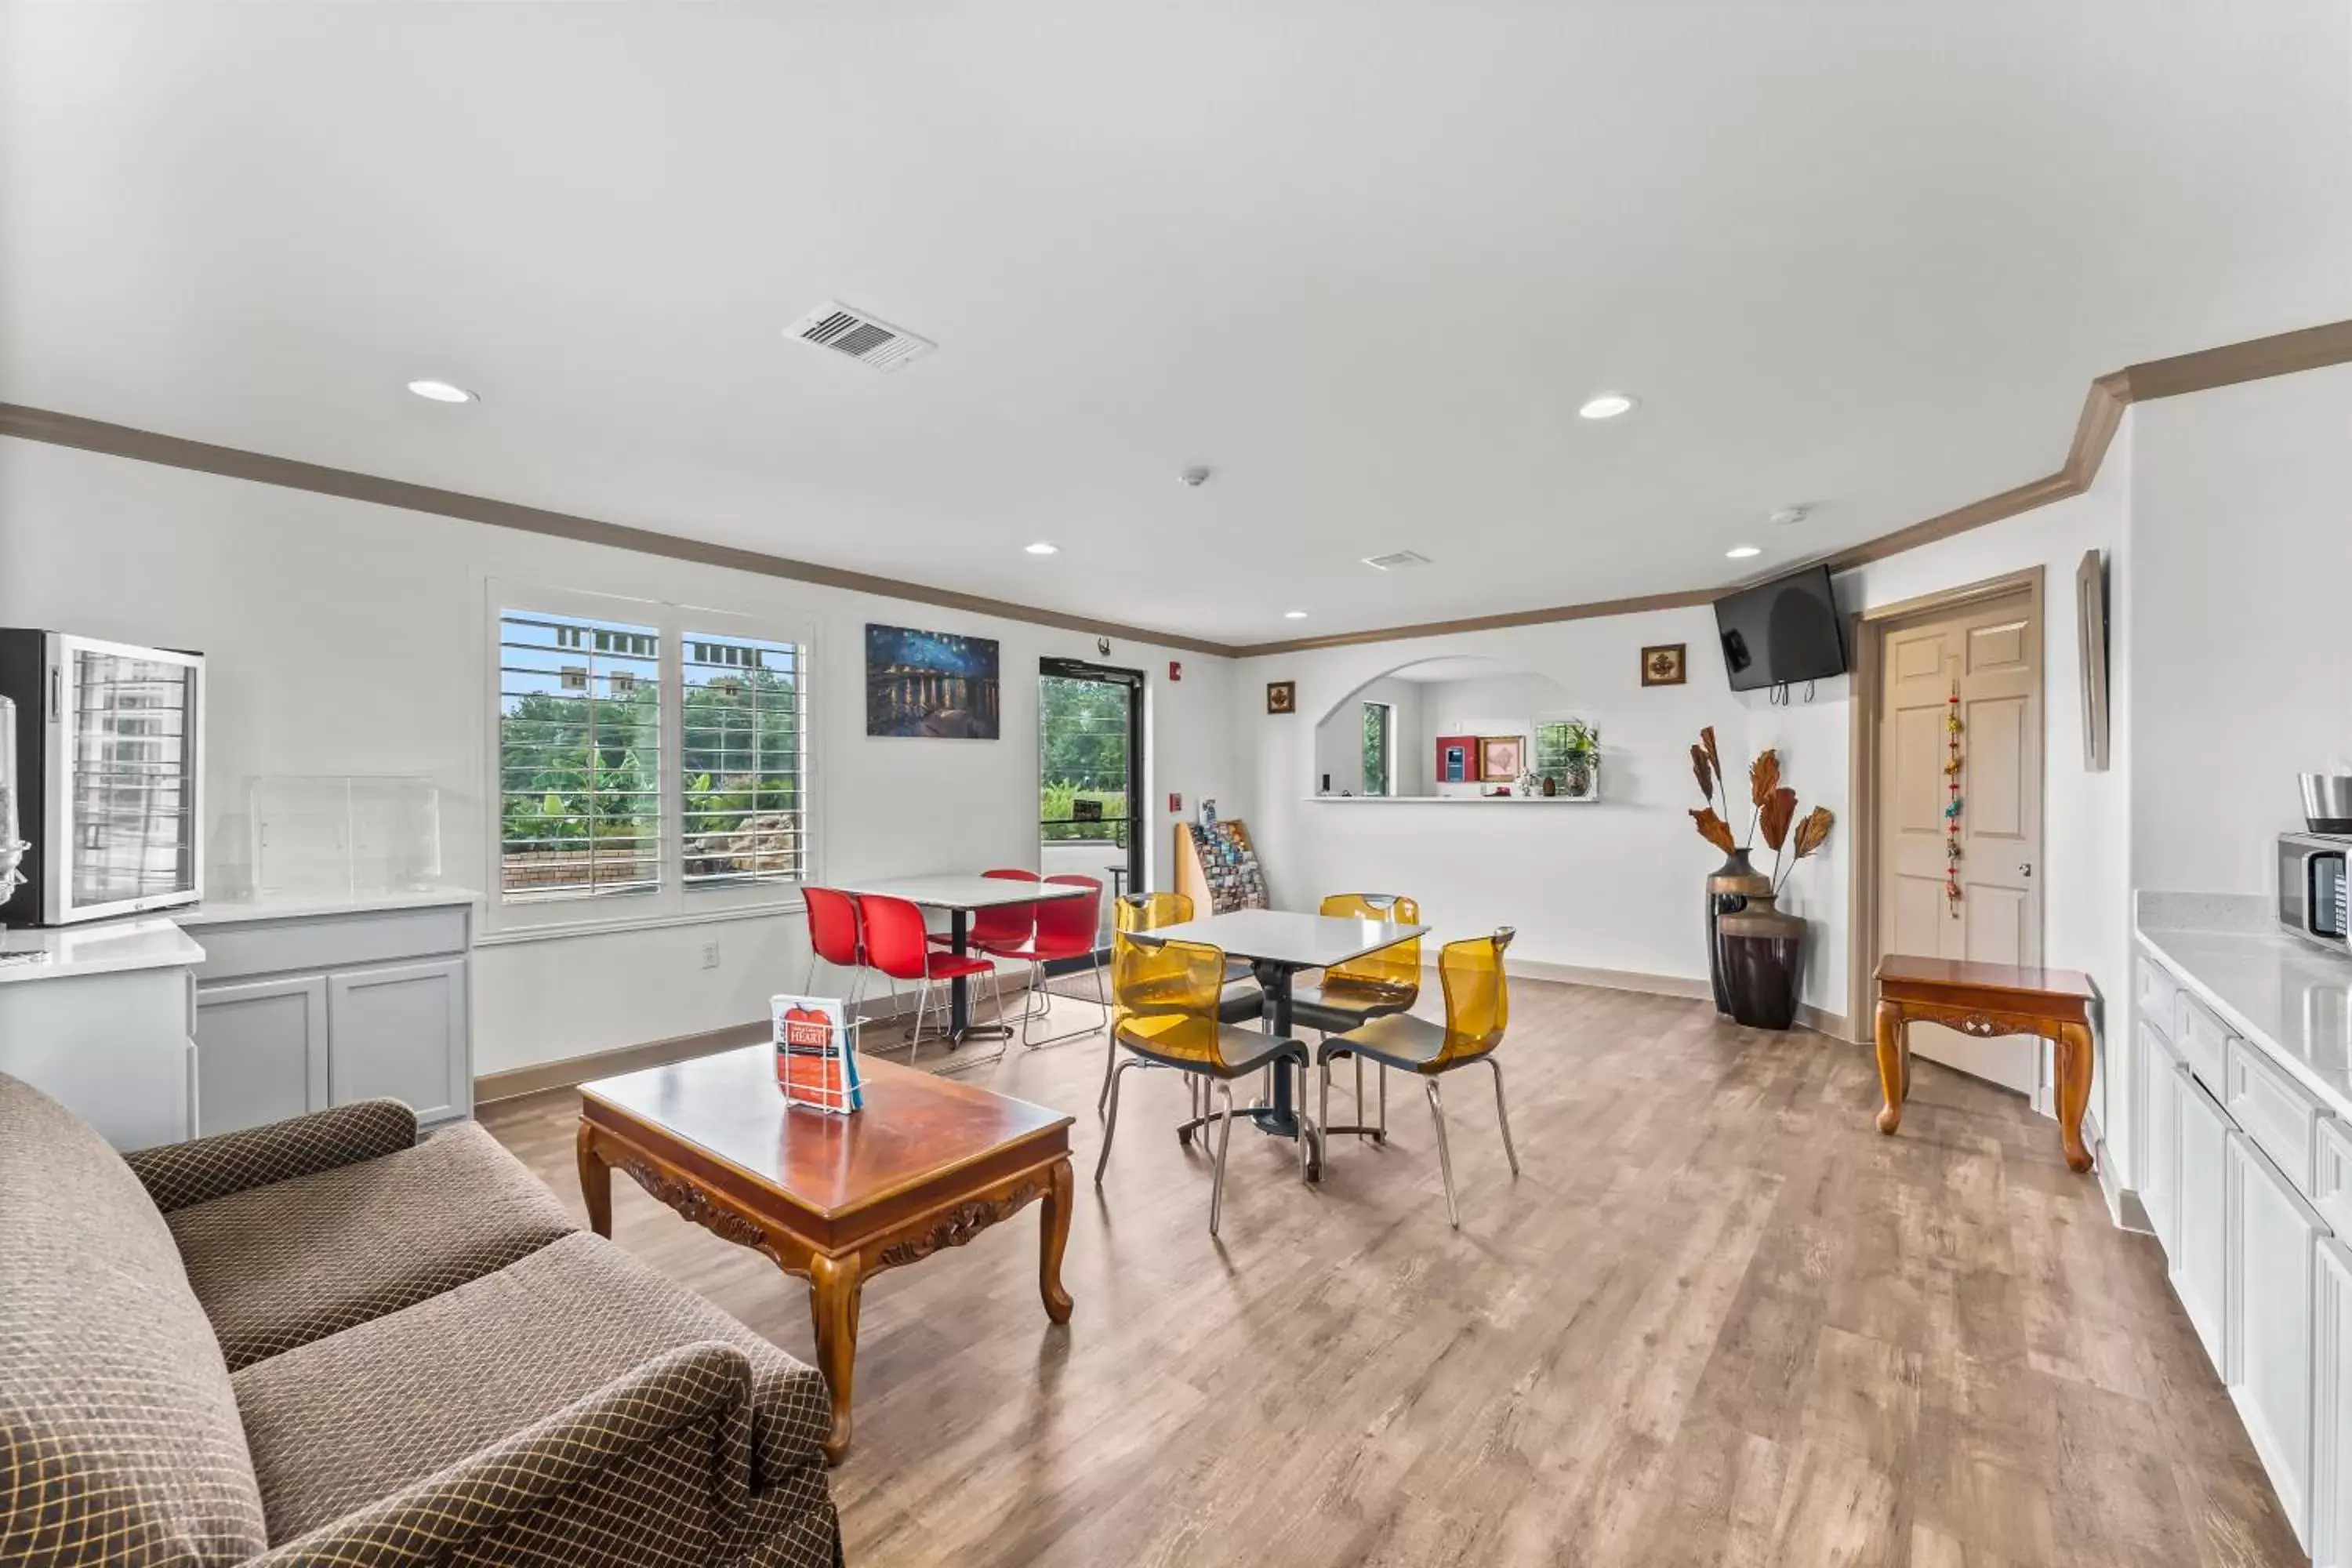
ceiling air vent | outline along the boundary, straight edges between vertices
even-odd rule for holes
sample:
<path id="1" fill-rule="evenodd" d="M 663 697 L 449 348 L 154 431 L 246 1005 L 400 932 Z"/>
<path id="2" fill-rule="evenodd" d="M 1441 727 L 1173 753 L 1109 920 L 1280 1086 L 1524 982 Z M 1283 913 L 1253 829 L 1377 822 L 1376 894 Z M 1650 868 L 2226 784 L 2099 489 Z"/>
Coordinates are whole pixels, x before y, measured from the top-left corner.
<path id="1" fill-rule="evenodd" d="M 936 348 L 938 344 L 836 301 L 827 301 L 786 330 L 788 336 L 834 351 L 884 373 L 892 372 Z"/>
<path id="2" fill-rule="evenodd" d="M 1362 558 L 1363 563 L 1383 572 L 1422 567 L 1432 563 L 1430 558 L 1414 551 L 1404 550 L 1370 557 Z"/>

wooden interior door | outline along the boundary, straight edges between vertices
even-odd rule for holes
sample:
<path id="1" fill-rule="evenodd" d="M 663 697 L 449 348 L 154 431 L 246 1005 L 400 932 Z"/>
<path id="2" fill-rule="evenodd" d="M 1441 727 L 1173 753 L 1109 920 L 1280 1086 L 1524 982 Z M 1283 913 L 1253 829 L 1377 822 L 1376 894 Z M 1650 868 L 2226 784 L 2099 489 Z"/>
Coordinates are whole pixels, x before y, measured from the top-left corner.
<path id="1" fill-rule="evenodd" d="M 2042 962 L 2041 901 L 2035 879 L 2042 865 L 2042 634 L 2034 598 L 2022 592 L 1885 631 L 1879 741 L 1878 942 L 1879 952 L 2030 965 Z M 1913 1025 L 1910 1037 L 1916 1053 L 2042 1100 L 2042 1051 L 2030 1037 L 1979 1041 L 1937 1026 Z M 1947 898 L 1948 717 L 1956 690 L 1961 720 L 1959 901 Z"/>

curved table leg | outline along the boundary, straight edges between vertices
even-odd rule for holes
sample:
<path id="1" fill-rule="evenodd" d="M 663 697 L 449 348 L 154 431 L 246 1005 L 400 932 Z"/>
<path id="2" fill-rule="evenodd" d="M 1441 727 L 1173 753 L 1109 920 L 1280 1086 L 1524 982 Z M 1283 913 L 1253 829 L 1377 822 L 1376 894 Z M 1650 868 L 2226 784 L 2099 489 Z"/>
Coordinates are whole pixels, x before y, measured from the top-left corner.
<path id="1" fill-rule="evenodd" d="M 836 1258 L 820 1254 L 810 1258 L 809 1272 L 818 1365 L 831 1391 L 832 1428 L 823 1446 L 828 1465 L 838 1464 L 848 1449 L 852 1433 L 851 1402 L 856 1333 L 861 1293 L 860 1260 L 856 1254 Z"/>
<path id="2" fill-rule="evenodd" d="M 1892 1136 L 1901 1125 L 1904 1100 L 1907 1098 L 1909 1069 L 1906 1024 L 1899 1007 L 1882 999 L 1875 1009 L 1876 1057 L 1884 1103 L 1875 1121 L 1880 1133 Z"/>
<path id="3" fill-rule="evenodd" d="M 611 1169 L 594 1147 L 594 1132 L 589 1122 L 583 1119 L 578 1127 L 575 1142 L 577 1168 L 592 1232 L 609 1240 L 612 1235 L 611 1203 Z"/>
<path id="4" fill-rule="evenodd" d="M 2095 1162 L 2082 1137 L 2082 1121 L 2086 1111 L 2094 1069 L 2094 1047 L 2091 1028 L 2085 1024 L 2062 1025 L 2055 1037 L 2055 1069 L 2059 1122 L 2065 1160 L 2072 1172 L 2089 1172 Z"/>
<path id="5" fill-rule="evenodd" d="M 1074 1304 L 1061 1279 L 1061 1268 L 1070 1228 L 1073 1202 L 1073 1173 L 1070 1161 L 1066 1157 L 1056 1162 L 1050 1173 L 1050 1184 L 1041 1205 L 1040 1293 L 1049 1319 L 1055 1323 L 1068 1322 Z"/>

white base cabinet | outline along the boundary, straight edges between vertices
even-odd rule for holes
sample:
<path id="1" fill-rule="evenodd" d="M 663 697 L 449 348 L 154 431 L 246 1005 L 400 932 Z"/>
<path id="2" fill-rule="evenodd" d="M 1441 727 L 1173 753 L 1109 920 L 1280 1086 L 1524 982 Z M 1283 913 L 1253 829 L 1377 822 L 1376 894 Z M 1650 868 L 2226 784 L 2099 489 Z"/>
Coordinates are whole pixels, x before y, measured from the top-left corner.
<path id="1" fill-rule="evenodd" d="M 2177 1071 L 2175 1143 L 2179 1187 L 2175 1247 L 2168 1253 L 2171 1281 L 2216 1371 L 2228 1377 L 2229 1190 L 2228 1185 L 2230 1126 L 2225 1114 L 2185 1066 Z"/>
<path id="2" fill-rule="evenodd" d="M 0 987 L 0 1069 L 32 1085 L 89 1121 L 116 1148 L 125 1152 L 186 1140 L 198 1125 L 200 1097 L 188 968 L 172 966 L 90 974 L 74 973 L 15 980 Z"/>
<path id="3" fill-rule="evenodd" d="M 2153 946 L 2142 952 L 2137 1041 L 2143 1127 L 2140 1195 L 2166 1255 L 2171 1285 L 2227 1389 L 2288 1521 L 2319 1568 L 2352 1568 L 2352 1132 L 2326 1101 L 2292 1075 L 2265 1043 L 2245 1039 L 2208 1005 L 2185 974 L 2159 966 Z"/>
<path id="4" fill-rule="evenodd" d="M 464 905 L 210 921 L 197 931 L 208 956 L 196 972 L 196 1035 L 202 1087 L 200 1129 L 206 1135 L 249 1127 L 335 1104 L 386 1096 L 408 1102 L 426 1126 L 461 1119 L 471 1113 L 470 960 L 471 910 Z"/>
<path id="5" fill-rule="evenodd" d="M 2229 1244 L 2231 1252 L 2227 1319 L 2231 1328 L 2227 1386 L 2286 1513 L 2306 1545 L 2315 1357 L 2314 1309 L 2317 1243 L 2326 1231 L 2309 1207 L 2249 1139 L 2233 1131 L 2229 1139 Z"/>
<path id="6" fill-rule="evenodd" d="M 2307 1542 L 2315 1568 L 2352 1568 L 2352 1253 L 2338 1240 L 2321 1240 L 2316 1248 L 2315 1306 L 2315 1409 L 2311 1531 Z"/>

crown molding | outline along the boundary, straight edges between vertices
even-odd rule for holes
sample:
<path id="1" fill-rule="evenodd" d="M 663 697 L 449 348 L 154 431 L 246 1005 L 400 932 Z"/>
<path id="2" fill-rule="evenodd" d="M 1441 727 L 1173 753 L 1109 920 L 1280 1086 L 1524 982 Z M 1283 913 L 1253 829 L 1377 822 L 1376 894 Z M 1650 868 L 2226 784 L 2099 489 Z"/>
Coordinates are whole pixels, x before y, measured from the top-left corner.
<path id="1" fill-rule="evenodd" d="M 51 411 L 0 403 L 0 435 L 681 560 L 1041 626 L 1225 657 L 1255 658 L 1708 605 L 1738 584 L 1320 636 L 1239 645 L 1093 618 L 403 481 L 173 437 Z M 2133 364 L 2091 382 L 2063 466 L 2054 472 L 1826 556 L 1832 572 L 1847 571 L 2085 492 L 2096 478 L 2126 409 L 2132 405 L 2352 362 L 2352 320 Z"/>
<path id="2" fill-rule="evenodd" d="M 0 403 L 0 435 L 549 536 L 1056 628 L 1213 655 L 1232 656 L 1234 647 L 1212 640 L 1084 616 L 565 513 L 110 424 L 92 418 Z"/>

